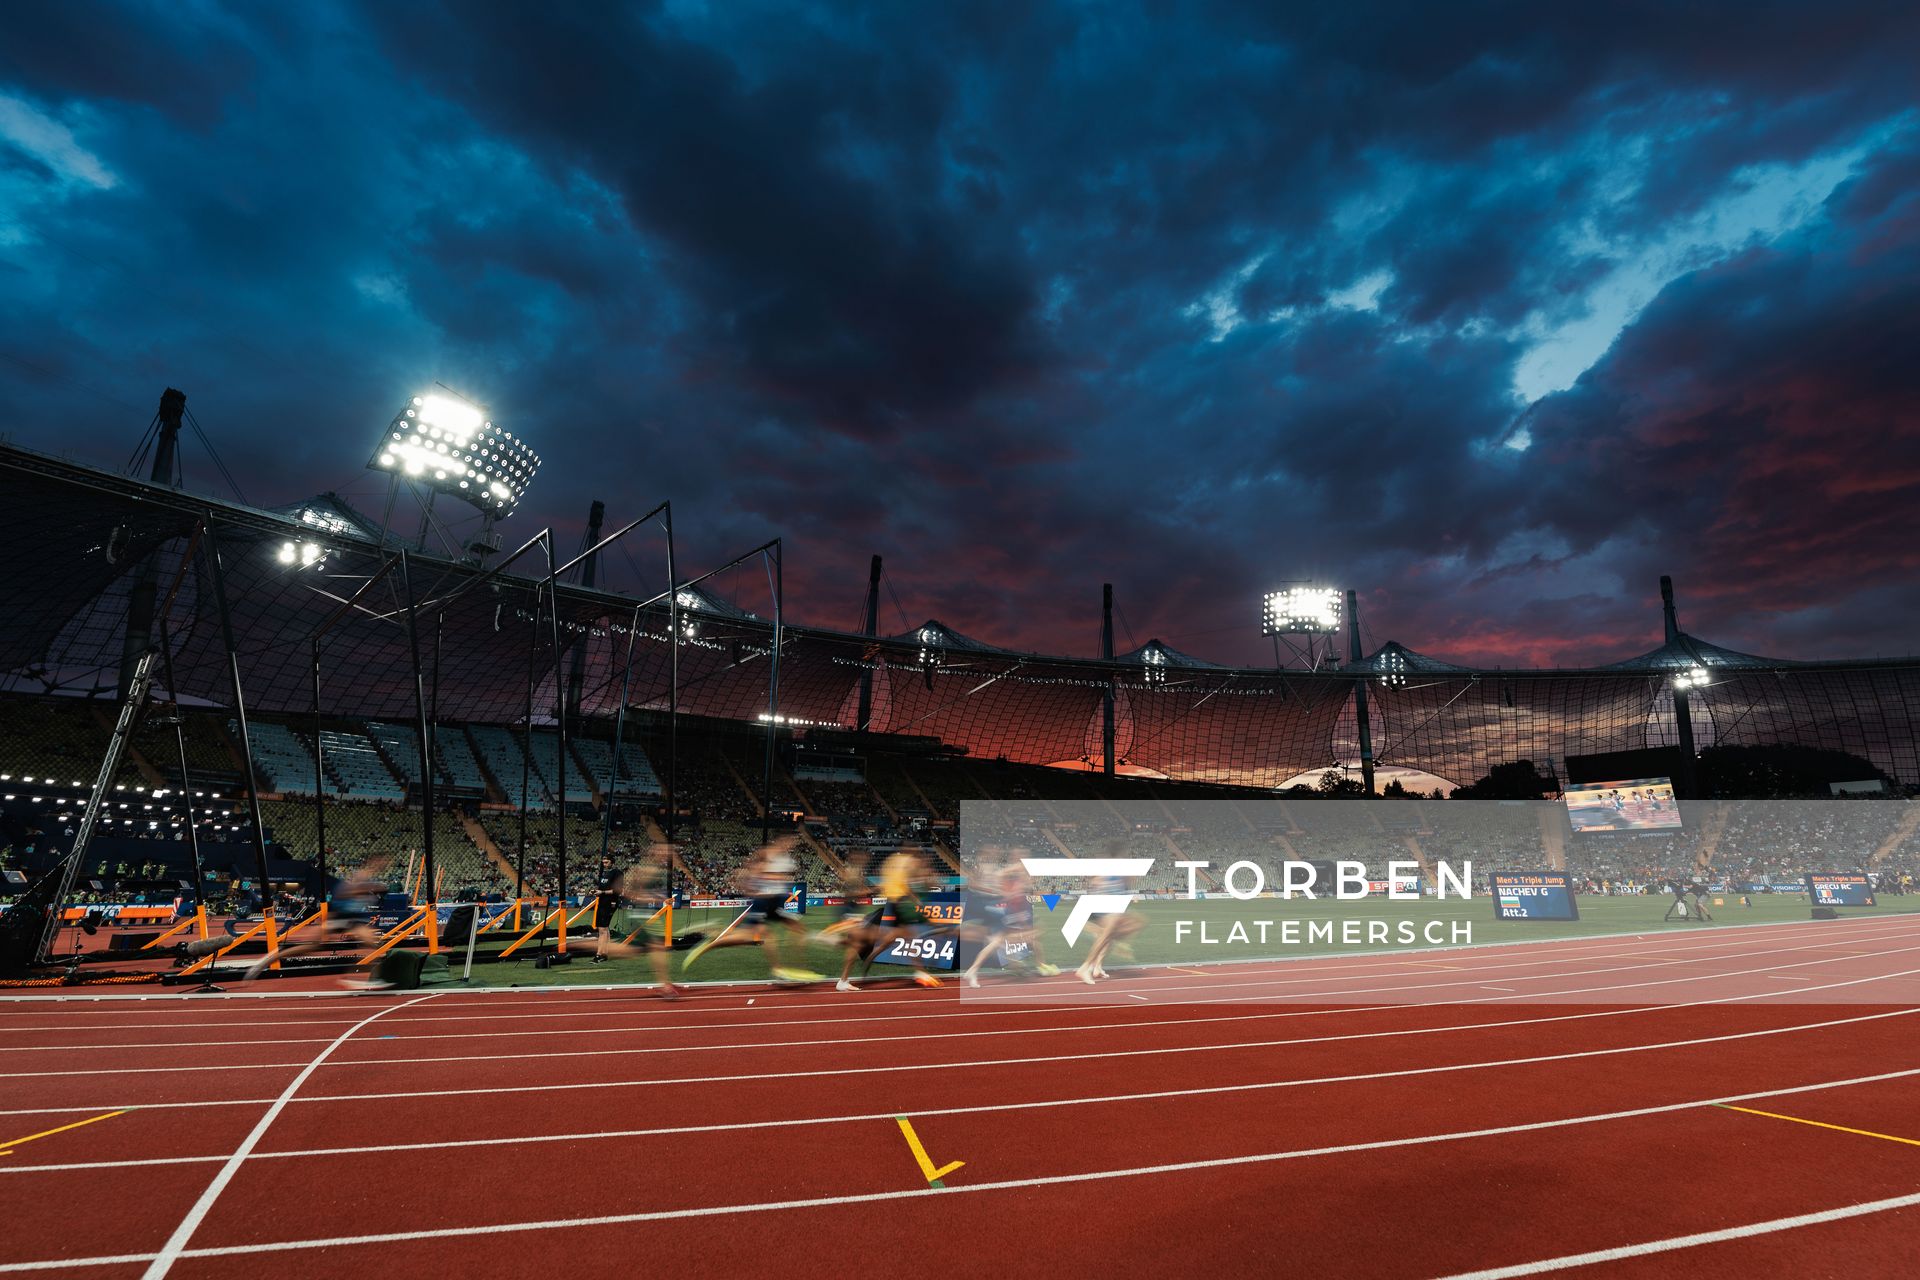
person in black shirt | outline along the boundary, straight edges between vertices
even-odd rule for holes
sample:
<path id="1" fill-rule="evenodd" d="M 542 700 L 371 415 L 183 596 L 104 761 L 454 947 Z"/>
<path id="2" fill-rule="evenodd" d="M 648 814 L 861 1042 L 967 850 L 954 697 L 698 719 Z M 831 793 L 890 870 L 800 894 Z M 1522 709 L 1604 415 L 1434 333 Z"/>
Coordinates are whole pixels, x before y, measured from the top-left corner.
<path id="1" fill-rule="evenodd" d="M 657 937 L 643 921 L 624 941 L 612 941 L 612 924 L 615 912 L 625 905 L 653 914 L 668 901 L 667 876 L 672 854 L 671 847 L 662 845 L 654 849 L 646 859 L 623 872 L 606 863 L 599 881 L 596 914 L 599 935 L 596 962 L 646 953 L 651 963 L 660 995 L 667 999 L 678 999 L 679 990 L 670 980 L 668 969 L 668 945 L 663 934 Z"/>

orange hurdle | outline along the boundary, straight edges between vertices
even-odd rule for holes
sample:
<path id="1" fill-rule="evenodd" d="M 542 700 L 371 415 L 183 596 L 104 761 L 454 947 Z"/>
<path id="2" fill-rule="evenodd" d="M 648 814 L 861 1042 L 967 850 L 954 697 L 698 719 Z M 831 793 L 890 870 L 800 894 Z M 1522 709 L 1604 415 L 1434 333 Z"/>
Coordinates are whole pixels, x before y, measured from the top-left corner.
<path id="1" fill-rule="evenodd" d="M 508 957 L 547 928 L 550 918 L 543 913 L 542 919 L 519 936 L 501 952 L 501 958 Z M 565 911 L 564 906 L 560 913 L 564 921 Z M 516 920 L 515 927 L 521 922 Z"/>
<path id="2" fill-rule="evenodd" d="M 631 944 L 636 937 L 654 920 L 665 916 L 664 935 L 666 946 L 672 947 L 671 903 L 665 903 L 622 940 L 622 945 Z"/>
<path id="3" fill-rule="evenodd" d="M 193 915 L 173 926 L 144 945 L 141 949 L 146 950 L 160 945 L 184 931 L 190 929 L 196 929 L 199 939 L 204 940 L 208 937 L 208 926 L 205 905 L 199 905 Z"/>
<path id="4" fill-rule="evenodd" d="M 380 946 L 358 962 L 363 965 L 369 965 L 418 931 L 423 931 L 427 939 L 429 954 L 438 954 L 438 908 L 436 904 L 427 904 L 419 907 L 386 933 Z"/>
<path id="5" fill-rule="evenodd" d="M 182 974 L 190 974 L 210 965 L 216 960 L 232 951 L 239 946 L 264 932 L 269 953 L 277 953 L 279 949 L 279 935 L 273 910 L 269 907 L 265 911 L 261 922 L 235 938 L 223 948 L 198 960 L 182 970 Z M 269 964 L 274 971 L 280 970 L 280 961 L 276 958 Z"/>
<path id="6" fill-rule="evenodd" d="M 310 924 L 323 923 L 328 916 L 328 904 L 323 900 L 318 908 L 306 918 L 292 925 L 282 932 L 280 936 L 283 941 L 291 936 L 300 929 Z"/>
<path id="7" fill-rule="evenodd" d="M 479 925 L 478 932 L 483 933 L 497 928 L 510 918 L 517 919 L 519 914 L 519 901 L 509 904 L 500 904 L 501 909 Z M 482 903 L 483 907 L 489 905 Z"/>
<path id="8" fill-rule="evenodd" d="M 597 900 L 570 913 L 564 901 L 551 913 L 518 937 L 501 952 L 501 958 L 511 955 L 522 946 L 540 935 L 550 926 L 557 926 L 556 950 L 562 953 L 566 952 L 567 932 L 570 925 L 577 925 L 597 904 Z"/>

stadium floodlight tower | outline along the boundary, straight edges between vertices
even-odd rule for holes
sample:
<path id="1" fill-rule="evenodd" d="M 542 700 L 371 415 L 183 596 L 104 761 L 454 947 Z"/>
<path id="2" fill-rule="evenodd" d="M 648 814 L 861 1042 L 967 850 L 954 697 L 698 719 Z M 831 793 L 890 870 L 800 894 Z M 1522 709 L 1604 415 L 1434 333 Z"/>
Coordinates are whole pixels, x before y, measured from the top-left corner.
<path id="1" fill-rule="evenodd" d="M 1344 627 L 1349 641 L 1348 660 L 1358 664 L 1363 658 L 1359 628 L 1357 592 L 1306 583 L 1292 583 L 1267 593 L 1263 600 L 1263 632 L 1274 638 L 1276 668 L 1288 665 L 1280 653 L 1282 643 L 1310 672 L 1340 665 L 1335 639 Z M 1365 681 L 1353 684 L 1352 698 L 1362 783 L 1366 795 L 1374 795 L 1375 767 Z M 1404 685 L 1404 673 L 1399 672 L 1391 687 Z"/>
<path id="2" fill-rule="evenodd" d="M 1289 665 L 1281 652 L 1282 645 L 1310 671 L 1338 662 L 1332 639 L 1342 630 L 1343 600 L 1339 589 L 1301 582 L 1287 584 L 1263 596 L 1262 632 L 1274 640 L 1276 667 Z"/>
<path id="3" fill-rule="evenodd" d="M 498 549 L 492 526 L 517 508 L 541 461 L 525 441 L 491 421 L 483 408 L 439 384 L 410 398 L 396 415 L 368 461 L 369 469 L 388 472 L 397 487 L 402 481 L 424 493 L 421 544 L 431 523 L 434 497 L 443 494 L 471 505 L 481 516 L 481 533 L 465 549 L 482 556 Z"/>

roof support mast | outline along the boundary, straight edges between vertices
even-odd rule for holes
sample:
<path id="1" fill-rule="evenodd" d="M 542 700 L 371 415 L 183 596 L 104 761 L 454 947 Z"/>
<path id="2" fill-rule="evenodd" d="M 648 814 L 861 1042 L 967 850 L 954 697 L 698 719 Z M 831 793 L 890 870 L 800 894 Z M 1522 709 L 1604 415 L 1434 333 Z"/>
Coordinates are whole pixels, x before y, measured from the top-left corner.
<path id="1" fill-rule="evenodd" d="M 149 555 L 142 562 L 131 587 L 118 683 L 118 695 L 124 702 L 131 688 L 133 669 L 151 647 L 156 594 L 156 570 L 153 556 Z M 149 480 L 155 485 L 174 486 L 177 463 L 177 443 L 186 404 L 186 394 L 170 387 L 163 391 L 155 421 L 156 434 Z"/>
<path id="2" fill-rule="evenodd" d="M 595 586 L 598 554 L 601 540 L 605 508 L 603 501 L 594 500 L 591 504 L 586 536 L 586 550 L 580 561 L 578 582 L 582 587 L 590 590 Z M 571 660 L 566 693 L 567 714 L 571 718 L 579 718 L 583 693 L 586 655 L 584 644 L 576 644 Z"/>
<path id="3" fill-rule="evenodd" d="M 1371 738 L 1366 679 L 1362 676 L 1354 681 L 1353 696 L 1363 784 L 1366 794 L 1370 796 L 1375 795 L 1375 762 Z M 1350 662 L 1357 665 L 1363 660 L 1362 644 L 1359 627 L 1356 590 L 1350 588 L 1346 593 L 1346 611 Z"/>
<path id="4" fill-rule="evenodd" d="M 878 598 L 882 572 L 882 557 L 875 553 L 871 558 L 862 634 L 870 641 L 877 637 Z M 863 734 L 871 730 L 873 678 L 874 663 L 870 656 L 861 669 L 856 729 Z"/>
<path id="5" fill-rule="evenodd" d="M 1115 773 L 1115 701 L 1114 674 L 1109 670 L 1103 695 L 1102 716 L 1103 748 L 1103 774 L 1111 779 Z M 1110 664 L 1114 657 L 1113 608 L 1113 585 L 1103 584 L 1103 616 L 1101 636 L 1101 659 Z"/>
<path id="6" fill-rule="evenodd" d="M 1676 796 L 1685 799 L 1699 798 L 1696 789 L 1696 755 L 1688 692 L 1679 682 L 1670 682 L 1680 760 L 1681 776 L 1674 778 Z M 1683 636 L 1678 624 L 1671 576 L 1662 575 L 1660 582 L 1663 612 L 1665 642 L 1671 644 L 1681 640 Z"/>

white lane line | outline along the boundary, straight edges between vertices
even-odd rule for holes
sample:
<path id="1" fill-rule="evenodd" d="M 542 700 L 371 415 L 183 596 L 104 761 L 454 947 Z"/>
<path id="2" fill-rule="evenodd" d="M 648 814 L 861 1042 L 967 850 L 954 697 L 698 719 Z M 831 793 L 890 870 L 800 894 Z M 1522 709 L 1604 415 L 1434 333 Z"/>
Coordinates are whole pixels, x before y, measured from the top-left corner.
<path id="1" fill-rule="evenodd" d="M 1706 981 L 1751 977 L 1777 970 L 1833 964 L 1836 960 L 1824 959 L 1721 973 L 1689 974 L 1641 982 L 1609 984 L 1564 990 L 1434 1001 L 1407 1001 L 1387 1004 L 1197 1018 L 1172 1018 L 1092 1024 L 799 1040 L 544 1051 L 541 1059 L 594 1058 L 672 1053 L 694 1053 L 976 1038 L 991 1036 L 1070 1034 L 1104 1030 L 1149 1030 L 1163 1027 L 1304 1017 L 1340 1016 L 1359 1013 L 1494 1004 L 1517 1001 L 1537 1002 L 1572 995 L 1590 995 Z M 149 1075 L 295 1068 L 299 1062 L 0 1072 L 0 1079 L 125 1075 Z M 338 1068 L 398 1066 L 527 1059 L 527 1052 L 334 1060 L 325 1065 Z M 1587 972 L 1598 974 L 1670 967 L 1671 961 L 1651 965 L 1617 966 Z M 1244 1003 L 1236 996 L 1184 1003 L 1195 1005 Z M 805 1026 L 817 1021 L 840 1026 L 836 1019 L 794 1020 L 777 1025 Z M 1886 981 L 1908 976 L 1904 973 L 1872 976 L 1859 981 Z M 1884 957 L 1920 950 L 1917 946 L 1884 951 Z M 859 1022 L 887 1022 L 910 1019 L 891 1016 Z M 1775 949 L 1766 956 L 1818 948 Z M 1583 976 L 1577 972 L 1557 975 L 1561 978 Z M 947 1017 L 976 1016 L 951 1011 Z M 1701 1002 L 1754 998 L 1749 996 Z M 1447 982 L 1436 986 L 1469 985 Z"/>
<path id="2" fill-rule="evenodd" d="M 1447 1023 L 1438 1027 L 1403 1027 L 1394 1031 L 1357 1031 L 1331 1036 L 1291 1036 L 1282 1040 L 1248 1040 L 1234 1044 L 1184 1044 L 1144 1050 L 1111 1050 L 1102 1054 L 1052 1054 L 1041 1057 L 1006 1057 L 937 1063 L 888 1063 L 879 1067 L 843 1067 L 829 1071 L 762 1071 L 748 1075 L 685 1077 L 681 1079 L 591 1080 L 569 1084 L 494 1084 L 478 1088 L 427 1088 L 363 1094 L 306 1094 L 293 1102 L 392 1102 L 406 1098 L 475 1098 L 497 1094 L 549 1094 L 596 1088 L 644 1088 L 653 1084 L 702 1084 L 740 1080 L 808 1079 L 825 1075 L 892 1075 L 901 1071 L 937 1071 L 1029 1063 L 1168 1054 L 1197 1054 L 1251 1048 L 1281 1048 L 1295 1044 L 1331 1044 L 1340 1040 L 1391 1040 L 1400 1036 L 1430 1036 L 1452 1031 L 1497 1031 L 1506 1027 L 1535 1027 L 1541 1023 L 1574 1023 L 1600 1017 L 1633 1017 L 1639 1013 L 1659 1013 L 1767 999 L 1773 992 L 1754 992 L 1745 996 L 1729 996 L 1623 1009 L 1597 1009 L 1591 1013 L 1556 1013 L 1550 1017 L 1511 1017 L 1490 1023 Z M 137 1107 L 143 1111 L 266 1104 L 272 1098 L 217 1098 L 203 1102 L 146 1102 L 98 1103 L 84 1107 L 24 1107 L 1 1115 L 54 1115 L 71 1111 L 112 1111 Z M 1804 993 L 1889 981 L 1920 973 L 1920 968 L 1808 987 Z M 1234 1023 L 1239 1017 L 1196 1017 L 1176 1023 L 1151 1023 L 1157 1027 L 1182 1027 L 1191 1023 Z M 845 1040 L 789 1040 L 755 1048 L 790 1048 L 812 1044 L 850 1044 Z M 1104 1029 L 1132 1029 L 1141 1023 L 1108 1023 Z M 1253 1017 L 1308 1017 L 1309 1013 L 1275 1013 Z M 1077 1027 L 1076 1031 L 1100 1031 L 1100 1027 Z"/>
<path id="3" fill-rule="evenodd" d="M 1172 1100 L 1457 1073 L 1694 1047 L 1852 1025 L 1920 1014 L 1920 1007 L 1789 1026 L 1656 1043 L 1395 1070 L 1152 1091 L 937 1108 L 913 1108 L 914 1118 L 1050 1110 L 1088 1105 Z M 262 1152 L 252 1157 L 257 1160 L 381 1154 L 654 1137 L 812 1127 L 894 1119 L 901 1112 L 898 1107 L 886 1111 L 788 1119 L 712 1122 L 703 1124 L 620 1130 L 603 1130 Z M 206 1163 L 223 1158 L 217 1156 L 155 1157 L 48 1165 L 0 1166 L 5 1173 L 25 1173 Z"/>
<path id="4" fill-rule="evenodd" d="M 1509 1280 L 1561 1270 L 1623 1260 L 1742 1239 L 1920 1205 L 1920 1194 L 1912 1194 L 1732 1227 L 1495 1268 L 1459 1273 L 1442 1280 Z"/>
<path id="5" fill-rule="evenodd" d="M 166 1275 L 221 1194 L 293 1096 L 328 1056 L 355 1033 L 393 1010 L 431 999 L 437 994 L 430 992 L 404 1004 L 381 1009 L 344 1031 L 324 1049 L 287 1085 L 235 1151 L 225 1158 L 225 1162 L 151 1262 L 142 1280 L 158 1280 Z"/>
<path id="6" fill-rule="evenodd" d="M 461 1088 L 459 1096 L 555 1092 L 700 1083 L 731 1082 L 871 1073 L 876 1074 L 1202 1052 L 1392 1038 L 1631 1016 L 1740 1003 L 1773 998 L 1776 992 L 1762 991 L 1744 995 L 1540 1017 L 1256 1041 L 982 1060 L 886 1065 L 843 1069 L 769 1072 L 736 1075 L 638 1079 Z M 166 1102 L 126 1102 L 0 1111 L 0 1116 L 84 1113 L 121 1109 L 152 1110 L 264 1105 L 273 1099 L 221 1099 Z M 447 1096 L 446 1089 L 307 1095 L 294 1098 L 296 1104 L 400 1100 Z M 1115 1029 L 1322 1015 L 1325 1011 L 1315 1010 L 1150 1024 L 1127 1022 L 1073 1030 Z M 1920 974 L 1920 969 L 1844 980 L 1803 989 L 1803 994 L 1887 981 Z M 701 1051 L 748 1047 L 769 1048 L 869 1042 L 842 1040 L 768 1042 L 751 1046 L 701 1046 Z M 954 1033 L 959 1036 L 1026 1034 L 1016 1032 Z M 878 1042 L 890 1044 L 906 1037 L 885 1037 Z M 681 1052 L 690 1050 L 656 1049 L 645 1052 Z M 1452 1007 L 1445 1003 L 1419 1007 Z"/>
<path id="7" fill-rule="evenodd" d="M 1920 1076 L 1920 1068 L 1654 1106 L 1504 1126 L 1314 1148 L 949 1186 L 943 1189 L 915 1188 L 787 1200 L 571 1218 L 448 1227 L 412 1231 L 184 1249 L 178 1257 L 204 1258 L 556 1230 L 886 1202 L 929 1196 L 952 1196 L 1266 1164 L 1324 1156 L 1397 1149 L 1555 1129 L 1692 1110 L 1722 1104 L 1794 1095 Z M 156 1258 L 153 1254 L 116 1255 L 0 1264 L 0 1273 L 137 1263 Z M 1900 1207 L 1917 1196 L 1878 1204 L 1890 1209 Z"/>
<path id="8" fill-rule="evenodd" d="M 1056 1013 L 1094 1013 L 1102 1011 L 1102 1004 L 1070 1009 L 1044 1008 L 982 1010 L 951 1007 L 968 1001 L 944 1002 L 923 1012 L 848 1019 L 844 1017 L 763 1019 L 684 1026 L 661 1024 L 596 1028 L 538 1029 L 514 1031 L 483 1031 L 392 1037 L 409 1043 L 512 1037 L 624 1035 L 751 1029 L 763 1030 L 787 1026 L 867 1024 L 952 1018 L 1035 1017 Z M 1361 995 L 1381 996 L 1453 988 L 1485 988 L 1468 977 L 1431 982 L 1282 993 L 1260 997 L 1236 995 L 1166 1001 L 1163 1005 L 1176 1006 L 1286 1001 L 1293 1002 Z M 0 1047 L 0 1052 L 109 1051 L 257 1046 L 320 1043 L 325 1037 L 207 1041 L 21 1046 Z M 1507 981 L 1529 982 L 1677 967 L 1706 962 L 1689 957 L 1546 974 L 1522 974 Z M 1818 945 L 1786 948 L 1776 946 L 1713 958 L 1720 963 L 1826 949 Z M 238 1064 L 190 1067 L 147 1067 L 143 1071 L 162 1071 L 266 1068 L 298 1064 Z M 116 1069 L 102 1072 L 82 1071 L 0 1073 L 0 1079 L 52 1075 L 117 1074 Z M 1214 991 L 1276 985 L 1264 981 L 1251 983 L 1223 983 L 1181 988 Z M 1683 976 L 1680 980 L 1736 977 L 1767 970 L 1736 969 L 1727 971 Z M 1918 948 L 1886 948 L 1872 953 L 1876 959 Z M 1401 1001 L 1379 1006 L 1385 1008 L 1430 1004 L 1422 1001 Z M 1084 984 L 1074 983 L 1079 998 L 1089 998 Z M 821 1009 L 831 1009 L 855 1001 L 821 1003 Z M 411 1059 L 418 1061 L 463 1060 L 456 1057 Z M 1534 993 L 1530 998 L 1546 999 L 1560 993 Z M 563 1052 L 544 1056 L 580 1056 Z M 1605 991 L 1617 988 L 1600 987 L 1585 990 Z M 522 1057 L 526 1054 L 507 1054 L 500 1057 Z"/>

